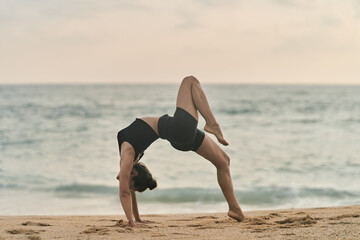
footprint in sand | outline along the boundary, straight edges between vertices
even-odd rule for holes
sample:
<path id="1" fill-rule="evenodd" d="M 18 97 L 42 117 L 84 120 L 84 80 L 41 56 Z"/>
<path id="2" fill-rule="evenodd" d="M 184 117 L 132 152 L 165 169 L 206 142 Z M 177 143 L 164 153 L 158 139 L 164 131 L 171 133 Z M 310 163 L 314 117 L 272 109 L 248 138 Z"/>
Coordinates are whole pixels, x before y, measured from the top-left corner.
<path id="1" fill-rule="evenodd" d="M 200 227 L 204 225 L 199 224 L 190 224 L 185 226 L 190 227 Z"/>
<path id="2" fill-rule="evenodd" d="M 346 222 L 342 221 L 340 222 L 331 222 L 328 224 L 333 225 L 341 225 L 352 224 L 356 224 L 358 223 Z"/>
<path id="3" fill-rule="evenodd" d="M 122 231 L 120 232 L 128 231 L 132 231 L 132 229 L 128 224 L 128 223 L 123 220 L 119 220 L 113 225 L 105 226 L 107 227 L 122 228 L 122 230 L 117 229 L 119 230 L 116 231 Z M 151 226 L 147 226 L 147 228 L 154 228 Z"/>
<path id="4" fill-rule="evenodd" d="M 193 221 L 193 219 L 175 219 L 177 220 L 173 220 L 176 221 Z"/>
<path id="5" fill-rule="evenodd" d="M 27 235 L 38 234 L 41 232 L 46 232 L 43 230 L 39 230 L 35 231 L 30 229 L 14 229 L 10 230 L 6 230 L 7 233 L 15 235 L 16 234 L 23 234 Z"/>
<path id="6" fill-rule="evenodd" d="M 307 226 L 312 225 L 317 223 L 317 221 L 313 218 L 311 216 L 307 215 L 306 217 L 298 217 L 283 219 L 285 220 L 275 221 L 275 222 L 282 225 L 283 224 L 287 225 L 288 226 L 300 226 L 304 225 Z"/>
<path id="7" fill-rule="evenodd" d="M 174 225 L 168 225 L 168 227 L 178 227 L 180 226 Z"/>
<path id="8" fill-rule="evenodd" d="M 280 217 L 281 215 L 277 213 L 271 213 L 270 212 L 269 217 Z"/>
<path id="9" fill-rule="evenodd" d="M 114 225 L 108 226 L 111 227 L 123 227 L 124 228 L 129 227 L 127 223 L 123 220 L 118 220 Z"/>
<path id="10" fill-rule="evenodd" d="M 119 220 L 114 220 L 104 219 L 101 219 L 97 220 L 98 222 L 107 221 L 117 221 Z"/>
<path id="11" fill-rule="evenodd" d="M 195 237 L 200 236 L 198 234 L 194 234 L 182 233 L 178 232 L 174 232 L 170 234 L 177 235 L 190 236 L 194 236 Z"/>
<path id="12" fill-rule="evenodd" d="M 51 226 L 50 224 L 44 223 L 40 223 L 29 221 L 22 223 L 23 226 Z"/>
<path id="13" fill-rule="evenodd" d="M 245 221 L 245 223 L 248 223 L 250 225 L 272 225 L 272 223 L 267 221 L 268 220 L 269 220 L 276 217 L 280 217 L 281 215 L 277 213 L 270 213 L 269 215 L 265 216 L 254 217 L 252 218 L 247 218 Z"/>
<path id="14" fill-rule="evenodd" d="M 94 234 L 103 235 L 107 235 L 109 230 L 105 229 L 107 228 L 101 228 L 93 227 L 91 228 L 90 228 L 80 233 L 85 234 Z"/>
<path id="15" fill-rule="evenodd" d="M 244 221 L 250 225 L 264 225 L 271 224 L 267 222 L 264 220 L 268 220 L 268 219 L 261 217 L 257 217 L 259 218 L 249 218 L 245 220 L 247 221 Z"/>
<path id="16" fill-rule="evenodd" d="M 265 231 L 266 231 L 266 229 L 256 228 L 258 229 L 254 229 L 254 230 L 250 232 L 253 233 L 261 233 Z"/>
<path id="17" fill-rule="evenodd" d="M 42 239 L 38 236 L 28 236 L 28 239 L 31 240 L 40 240 Z"/>
<path id="18" fill-rule="evenodd" d="M 46 232 L 43 230 L 39 230 L 35 231 L 30 229 L 13 229 L 11 230 L 7 230 L 5 231 L 9 234 L 17 235 L 18 234 L 22 234 L 26 235 L 28 239 L 33 240 L 39 240 L 42 239 L 38 236 L 36 235 L 39 234 L 41 232 Z"/>
<path id="19" fill-rule="evenodd" d="M 195 219 L 218 219 L 218 217 L 212 216 L 199 216 L 197 217 L 193 218 Z"/>
<path id="20" fill-rule="evenodd" d="M 345 218 L 359 218 L 360 216 L 360 214 L 346 214 L 337 216 L 333 217 L 330 217 L 329 220 L 339 220 Z"/>
<path id="21" fill-rule="evenodd" d="M 189 227 L 193 227 L 197 229 L 197 230 L 208 229 L 224 229 L 220 227 L 208 226 L 201 224 L 190 224 L 185 226 Z"/>
<path id="22" fill-rule="evenodd" d="M 117 222 L 113 225 L 104 226 L 105 228 L 102 228 L 102 230 L 96 230 L 97 229 L 93 224 L 92 228 L 87 229 L 89 230 L 84 230 L 86 231 L 91 230 L 87 233 L 94 233 L 92 232 L 91 231 L 95 230 L 95 233 L 100 233 L 103 235 L 106 235 L 101 233 L 107 233 L 110 230 L 108 229 L 107 228 L 115 228 L 115 232 L 116 231 L 120 233 L 131 232 L 134 230 L 123 220 L 109 220 L 111 221 L 115 221 Z"/>
<path id="23" fill-rule="evenodd" d="M 280 235 L 287 236 L 293 236 L 297 234 L 291 233 L 285 233 Z"/>
<path id="24" fill-rule="evenodd" d="M 157 234 L 155 235 L 151 235 L 151 237 L 165 237 L 168 235 L 162 234 Z"/>
<path id="25" fill-rule="evenodd" d="M 206 226 L 200 226 L 202 227 L 197 227 L 196 230 L 211 229 L 225 229 L 221 227 Z"/>
<path id="26" fill-rule="evenodd" d="M 298 213 L 294 213 L 297 214 L 305 214 L 305 212 L 296 212 Z"/>
<path id="27" fill-rule="evenodd" d="M 225 223 L 233 223 L 235 220 L 236 222 L 236 220 L 228 218 L 229 219 L 220 220 L 216 220 L 215 222 L 216 224 Z"/>

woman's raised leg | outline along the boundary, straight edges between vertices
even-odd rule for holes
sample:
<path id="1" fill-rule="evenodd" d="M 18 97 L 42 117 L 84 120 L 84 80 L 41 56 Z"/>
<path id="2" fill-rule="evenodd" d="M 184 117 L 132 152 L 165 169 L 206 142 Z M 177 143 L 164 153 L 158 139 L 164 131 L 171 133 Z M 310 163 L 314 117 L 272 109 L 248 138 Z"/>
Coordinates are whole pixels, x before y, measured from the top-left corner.
<path id="1" fill-rule="evenodd" d="M 200 83 L 194 76 L 189 76 L 184 78 L 180 86 L 178 93 L 177 99 L 176 106 L 185 110 L 197 119 L 198 117 L 197 109 L 205 119 L 206 123 L 204 130 L 212 134 L 214 134 L 219 142 L 224 145 L 228 145 L 227 141 L 224 138 L 221 130 L 219 125 L 216 120 L 211 110 L 204 92 L 200 85 Z"/>
<path id="2" fill-rule="evenodd" d="M 217 169 L 217 177 L 218 183 L 224 195 L 229 207 L 228 216 L 233 218 L 239 221 L 244 221 L 245 217 L 236 199 L 230 174 L 230 160 L 228 156 L 209 136 L 205 135 L 205 137 L 202 143 L 199 148 L 196 152 L 203 157 L 210 161 Z"/>

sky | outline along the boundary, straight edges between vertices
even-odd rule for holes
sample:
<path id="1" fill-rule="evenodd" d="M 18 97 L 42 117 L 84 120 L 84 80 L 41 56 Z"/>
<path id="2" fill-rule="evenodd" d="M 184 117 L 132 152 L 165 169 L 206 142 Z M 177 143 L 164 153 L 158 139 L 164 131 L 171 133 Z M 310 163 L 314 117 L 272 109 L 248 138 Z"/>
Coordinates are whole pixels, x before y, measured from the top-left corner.
<path id="1" fill-rule="evenodd" d="M 152 0 L 8 0 L 0 0 L 0 84 L 41 83 L 51 84 L 62 83 L 177 83 L 186 75 L 194 75 L 203 83 L 285 84 L 360 84 L 360 0 Z"/>

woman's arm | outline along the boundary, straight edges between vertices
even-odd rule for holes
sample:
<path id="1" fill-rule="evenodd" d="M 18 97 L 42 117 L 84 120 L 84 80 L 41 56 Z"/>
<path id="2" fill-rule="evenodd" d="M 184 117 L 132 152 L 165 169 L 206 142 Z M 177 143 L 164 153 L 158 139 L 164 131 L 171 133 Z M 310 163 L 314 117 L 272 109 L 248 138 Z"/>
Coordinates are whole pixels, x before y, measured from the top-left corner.
<path id="1" fill-rule="evenodd" d="M 138 209 L 137 200 L 135 191 L 132 191 L 131 189 L 132 199 L 132 206 L 133 212 L 136 222 L 147 223 L 155 223 L 154 221 L 146 220 L 141 220 L 140 217 Z"/>
<path id="2" fill-rule="evenodd" d="M 135 218 L 135 219 L 137 222 L 141 222 L 141 221 L 138 209 L 137 200 L 135 191 L 131 190 L 132 206 L 133 214 Z"/>
<path id="3" fill-rule="evenodd" d="M 126 216 L 129 222 L 129 225 L 134 226 L 133 214 L 132 207 L 131 192 L 129 187 L 130 175 L 131 171 L 133 167 L 133 155 L 129 153 L 130 154 L 124 153 L 122 151 L 120 163 L 119 184 L 119 194 L 121 203 Z"/>

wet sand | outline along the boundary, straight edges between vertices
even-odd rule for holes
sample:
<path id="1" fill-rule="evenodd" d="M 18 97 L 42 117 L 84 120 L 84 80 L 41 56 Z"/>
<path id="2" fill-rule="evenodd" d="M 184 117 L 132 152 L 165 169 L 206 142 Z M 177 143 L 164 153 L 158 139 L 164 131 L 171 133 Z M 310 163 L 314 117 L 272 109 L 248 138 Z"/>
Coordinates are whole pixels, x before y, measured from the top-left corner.
<path id="1" fill-rule="evenodd" d="M 245 212 L 247 219 L 243 222 L 238 222 L 230 218 L 224 213 L 148 215 L 142 215 L 142 220 L 150 220 L 156 222 L 147 224 L 142 228 L 131 228 L 127 225 L 124 215 L 112 216 L 0 216 L 0 240 L 7 239 L 29 239 L 33 240 L 44 239 L 360 239 L 360 205 L 353 206 L 325 208 L 295 209 L 260 211 Z"/>

